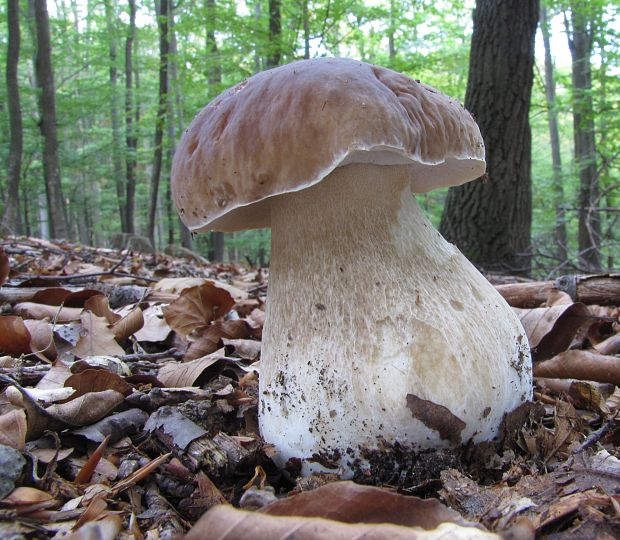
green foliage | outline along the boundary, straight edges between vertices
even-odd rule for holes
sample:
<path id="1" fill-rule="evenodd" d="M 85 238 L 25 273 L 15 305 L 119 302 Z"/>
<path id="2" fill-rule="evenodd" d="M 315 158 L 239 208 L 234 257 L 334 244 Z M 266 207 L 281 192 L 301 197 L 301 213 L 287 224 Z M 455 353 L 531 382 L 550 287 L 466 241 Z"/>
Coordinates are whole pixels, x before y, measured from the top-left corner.
<path id="1" fill-rule="evenodd" d="M 59 0 L 50 4 L 63 188 L 68 199 L 73 236 L 87 242 L 105 241 L 120 230 L 112 158 L 112 137 L 110 104 L 114 98 L 123 118 L 125 101 L 124 58 L 129 19 L 127 2 L 110 1 L 114 14 L 112 29 L 108 28 L 103 2 Z M 303 58 L 307 38 L 311 56 L 349 56 L 392 67 L 463 101 L 465 93 L 474 0 L 439 1 L 423 0 L 281 0 L 282 24 L 281 63 Z M 174 28 L 177 38 L 177 81 L 168 89 L 174 102 L 177 127 L 186 125 L 207 102 L 223 90 L 264 68 L 270 47 L 268 0 L 215 0 L 210 9 L 208 0 L 175 3 Z M 562 11 L 587 7 L 594 28 L 593 85 L 602 196 L 604 229 L 608 231 L 606 257 L 618 256 L 619 183 L 620 127 L 619 103 L 620 89 L 620 40 L 613 19 L 618 20 L 618 2 L 565 0 L 546 0 L 552 19 L 556 45 L 562 38 Z M 137 231 L 145 230 L 158 85 L 158 38 L 153 1 L 138 1 L 137 33 L 134 49 L 135 102 L 139 108 L 136 128 L 138 137 Z M 33 82 L 34 45 L 27 0 L 21 0 L 22 41 L 19 71 L 24 128 L 24 162 L 22 194 L 30 234 L 42 234 L 38 201 L 44 193 L 40 156 L 41 144 L 38 126 L 37 98 Z M 534 203 L 533 242 L 540 253 L 552 252 L 554 219 L 548 196 L 552 175 L 543 80 L 537 76 L 532 105 Z M 572 162 L 571 67 L 563 55 L 561 63 L 556 56 L 556 76 L 570 248 L 575 251 L 577 180 Z M 241 259 L 269 259 L 269 234 L 263 231 L 226 235 L 228 253 Z M 165 209 L 169 165 L 166 161 L 160 192 L 157 238 L 161 248 L 166 243 L 170 218 Z M 6 164 L 9 135 L 5 80 L 0 85 L 0 160 Z M 437 224 L 446 192 L 423 195 L 420 202 Z M 114 97 L 109 81 L 109 39 L 116 39 L 118 82 Z M 206 234 L 193 240 L 195 248 L 206 254 L 211 248 Z M 7 31 L 0 31 L 0 64 L 6 64 Z M 6 30 L 6 4 L 0 4 L 0 29 Z M 6 169 L 0 169 L 0 189 L 6 185 Z M 173 217 L 175 241 L 179 241 L 178 221 Z M 221 69 L 221 83 L 208 75 Z M 215 48 L 209 45 L 208 33 L 215 35 Z M 174 147 L 175 140 L 165 140 L 166 147 Z"/>

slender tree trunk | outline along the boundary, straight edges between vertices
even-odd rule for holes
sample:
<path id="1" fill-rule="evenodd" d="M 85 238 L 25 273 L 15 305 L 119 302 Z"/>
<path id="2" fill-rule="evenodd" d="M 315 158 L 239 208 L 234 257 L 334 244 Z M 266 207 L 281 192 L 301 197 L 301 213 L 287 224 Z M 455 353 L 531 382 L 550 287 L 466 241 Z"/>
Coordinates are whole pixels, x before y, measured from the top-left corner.
<path id="1" fill-rule="evenodd" d="M 395 41 L 395 13 L 396 11 L 395 0 L 390 0 L 389 22 L 388 39 L 388 47 L 389 59 L 390 65 L 393 65 L 396 56 Z"/>
<path id="2" fill-rule="evenodd" d="M 112 131 L 112 150 L 113 172 L 121 222 L 121 228 L 123 232 L 127 232 L 126 215 L 126 203 L 125 176 L 123 172 L 121 149 L 120 114 L 119 109 L 119 102 L 117 94 L 118 80 L 117 58 L 118 60 L 116 28 L 115 24 L 116 16 L 114 12 L 111 0 L 105 0 L 104 5 L 105 9 L 106 23 L 108 39 L 109 72 L 110 90 L 111 94 L 110 99 L 110 115 Z"/>
<path id="3" fill-rule="evenodd" d="M 488 181 L 478 180 L 449 190 L 440 227 L 442 234 L 450 241 L 456 244 L 469 259 L 486 270 L 524 274 L 530 272 L 531 188 L 531 136 L 528 116 L 533 78 L 534 40 L 539 14 L 539 0 L 477 0 L 476 4 L 465 106 L 476 118 L 486 145 L 487 173 Z"/>
<path id="4" fill-rule="evenodd" d="M 222 82 L 222 71 L 217 44 L 215 36 L 216 8 L 215 0 L 206 0 L 207 22 L 206 44 L 208 64 L 208 73 L 209 97 L 215 96 L 218 92 Z M 211 248 L 209 256 L 211 260 L 220 261 L 224 260 L 225 242 L 224 232 L 218 231 L 214 231 L 210 233 Z"/>
<path id="5" fill-rule="evenodd" d="M 255 28 L 254 33 L 255 37 L 254 48 L 254 72 L 257 73 L 261 70 L 261 58 L 260 49 L 261 51 L 259 33 L 261 13 L 261 0 L 254 0 L 254 24 Z"/>
<path id="6" fill-rule="evenodd" d="M 267 58 L 266 67 L 269 69 L 279 65 L 281 58 L 281 5 L 280 0 L 269 0 L 269 52 Z"/>
<path id="7" fill-rule="evenodd" d="M 310 59 L 310 42 L 309 21 L 308 0 L 301 0 L 302 4 L 302 21 L 303 25 L 304 47 L 304 59 Z"/>
<path id="8" fill-rule="evenodd" d="M 19 195 L 21 171 L 21 164 L 23 149 L 23 130 L 18 79 L 18 66 L 20 45 L 19 0 L 8 0 L 7 16 L 8 20 L 8 45 L 6 69 L 7 95 L 10 129 L 10 142 L 8 160 L 8 183 L 4 211 L 2 218 L 2 224 L 16 234 L 21 234 L 23 230 L 20 209 L 20 199 Z"/>
<path id="9" fill-rule="evenodd" d="M 592 93 L 591 59 L 593 40 L 591 24 L 586 15 L 587 3 L 578 0 L 571 3 L 570 21 L 566 20 L 568 41 L 572 59 L 573 107 L 573 127 L 575 160 L 579 173 L 579 220 L 578 241 L 580 262 L 584 270 L 595 272 L 600 269 L 600 240 L 601 228 L 598 207 L 599 187 L 596 166 L 596 149 Z"/>
<path id="10" fill-rule="evenodd" d="M 44 140 L 43 157 L 43 165 L 46 188 L 49 222 L 49 231 L 52 238 L 68 238 L 67 212 L 61 184 L 61 178 L 58 151 L 58 144 L 56 122 L 55 89 L 51 55 L 51 49 L 48 12 L 45 0 L 34 0 L 34 7 L 37 38 L 37 49 L 35 66 L 37 82 L 39 86 L 40 130 Z"/>
<path id="11" fill-rule="evenodd" d="M 135 204 L 136 177 L 137 161 L 137 139 L 134 126 L 133 77 L 133 49 L 136 33 L 136 5 L 135 0 L 128 0 L 130 18 L 128 32 L 125 44 L 125 115 L 126 137 L 126 186 L 125 209 L 126 213 L 125 222 L 125 231 L 131 234 L 135 234 L 135 220 L 134 216 Z"/>
<path id="12" fill-rule="evenodd" d="M 550 34 L 546 8 L 541 5 L 540 18 L 540 23 L 543 39 L 545 55 L 545 90 L 548 113 L 548 123 L 551 147 L 553 176 L 553 182 L 552 186 L 554 197 L 554 204 L 556 220 L 555 230 L 556 253 L 561 262 L 567 260 L 567 235 L 564 205 L 564 191 L 562 177 L 562 169 L 559 134 L 554 72 L 554 67 L 551 55 Z"/>
<path id="13" fill-rule="evenodd" d="M 161 176 L 163 149 L 163 138 L 166 110 L 168 78 L 167 66 L 169 49 L 168 28 L 168 0 L 156 0 L 158 24 L 160 40 L 159 88 L 159 93 L 158 106 L 155 130 L 154 146 L 153 169 L 151 179 L 151 186 L 147 232 L 149 238 L 155 248 L 155 222 L 157 214 L 158 198 L 159 187 Z"/>

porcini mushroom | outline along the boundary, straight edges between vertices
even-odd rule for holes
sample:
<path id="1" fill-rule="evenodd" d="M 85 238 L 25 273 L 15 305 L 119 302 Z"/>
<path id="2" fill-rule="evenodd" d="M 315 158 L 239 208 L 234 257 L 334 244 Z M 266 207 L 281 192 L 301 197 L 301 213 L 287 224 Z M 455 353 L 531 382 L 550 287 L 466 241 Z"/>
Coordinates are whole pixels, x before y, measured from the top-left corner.
<path id="1" fill-rule="evenodd" d="M 432 88 L 390 70 L 347 59 L 303 60 L 258 74 L 219 95 L 196 116 L 178 145 L 172 169 L 172 193 L 184 223 L 194 231 L 272 227 L 272 243 L 267 318 L 264 329 L 260 373 L 259 425 L 264 439 L 275 446 L 280 464 L 295 456 L 305 463 L 324 454 L 348 469 L 363 448 L 376 448 L 379 438 L 420 448 L 448 446 L 494 439 L 504 415 L 532 397 L 531 359 L 523 327 L 504 300 L 467 259 L 432 227 L 411 194 L 478 179 L 485 171 L 483 139 L 473 118 L 459 103 Z"/>

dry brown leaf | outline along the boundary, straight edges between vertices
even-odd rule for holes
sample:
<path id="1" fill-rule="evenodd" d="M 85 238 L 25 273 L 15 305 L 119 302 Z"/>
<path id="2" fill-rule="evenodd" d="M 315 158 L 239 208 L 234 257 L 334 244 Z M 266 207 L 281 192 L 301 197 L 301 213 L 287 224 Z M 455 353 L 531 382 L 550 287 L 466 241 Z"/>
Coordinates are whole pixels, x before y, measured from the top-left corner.
<path id="1" fill-rule="evenodd" d="M 10 355 L 19 356 L 22 354 L 27 354 L 31 352 L 31 336 L 22 318 L 17 316 L 0 316 L 0 351 Z"/>
<path id="2" fill-rule="evenodd" d="M 190 277 L 182 277 L 180 278 L 164 278 L 160 280 L 153 286 L 153 290 L 164 293 L 175 294 L 179 294 L 186 289 L 200 286 L 206 283 L 206 278 Z"/>
<path id="3" fill-rule="evenodd" d="M 544 360 L 566 350 L 570 345 L 580 327 L 588 320 L 590 313 L 587 307 L 579 302 L 571 304 L 563 304 L 546 308 L 523 309 L 513 308 L 524 327 L 532 350 L 532 354 L 535 360 Z"/>
<path id="4" fill-rule="evenodd" d="M 158 380 L 166 387 L 171 388 L 179 388 L 193 386 L 195 382 L 207 368 L 211 366 L 226 355 L 223 348 L 211 354 L 185 363 L 177 362 L 169 362 L 163 365 L 160 369 L 157 376 Z"/>
<path id="5" fill-rule="evenodd" d="M 605 355 L 614 355 L 620 353 L 620 333 L 618 333 L 613 335 L 601 342 L 593 345 L 594 349 L 599 353 Z"/>
<path id="6" fill-rule="evenodd" d="M 51 389 L 62 388 L 65 386 L 65 382 L 71 375 L 71 371 L 68 365 L 60 361 L 56 361 L 47 372 L 41 380 L 37 383 L 36 388 L 41 389 Z"/>
<path id="7" fill-rule="evenodd" d="M 235 339 L 244 339 L 250 337 L 250 328 L 245 320 L 220 320 L 214 322 L 209 326 L 195 330 L 189 338 L 190 342 L 190 346 L 186 352 L 186 358 L 192 360 L 214 352 L 219 348 L 222 338 Z"/>
<path id="8" fill-rule="evenodd" d="M 134 334 L 142 328 L 144 324 L 144 319 L 142 310 L 138 307 L 130 311 L 127 315 L 120 319 L 111 326 L 111 329 L 118 341 L 124 340 Z"/>
<path id="9" fill-rule="evenodd" d="M 207 512 L 185 536 L 185 540 L 200 540 L 207 538 L 215 540 L 280 540 L 294 538 L 298 540 L 317 540 L 321 539 L 338 540 L 364 539 L 369 540 L 443 540 L 447 539 L 466 540 L 501 539 L 498 535 L 469 527 L 465 527 L 452 523 L 444 523 L 434 530 L 428 530 L 389 524 L 345 523 L 318 518 L 279 516 L 266 515 L 258 512 L 239 510 L 227 505 L 218 505 Z"/>
<path id="10" fill-rule="evenodd" d="M 132 391 L 132 386 L 126 382 L 117 374 L 101 369 L 86 369 L 70 376 L 65 382 L 65 386 L 74 388 L 76 392 L 72 395 L 70 399 L 65 401 L 70 401 L 91 392 L 99 392 L 107 390 L 114 390 L 125 396 L 129 395 Z"/>
<path id="11" fill-rule="evenodd" d="M 233 348 L 235 353 L 240 357 L 247 360 L 256 360 L 260 354 L 261 348 L 261 342 L 256 340 L 242 339 L 232 339 L 222 338 L 223 344 L 228 347 L 229 346 Z"/>
<path id="12" fill-rule="evenodd" d="M 168 336 L 172 330 L 164 318 L 161 304 L 155 304 L 150 306 L 143 311 L 144 323 L 143 327 L 133 335 L 139 341 L 149 341 L 153 342 L 164 341 Z"/>
<path id="13" fill-rule="evenodd" d="M 109 328 L 105 318 L 99 317 L 88 311 L 84 311 L 81 317 L 82 329 L 80 338 L 77 344 L 72 351 L 76 356 L 81 357 L 105 355 L 116 356 L 125 355 L 124 351 L 116 341 L 113 331 Z"/>
<path id="14" fill-rule="evenodd" d="M 22 409 L 16 409 L 0 416 L 0 444 L 6 445 L 21 451 L 25 448 L 27 428 L 26 415 Z"/>
<path id="15" fill-rule="evenodd" d="M 450 509 L 435 499 L 421 499 L 417 497 L 405 496 L 389 489 L 356 484 L 350 481 L 342 481 L 329 483 L 314 490 L 301 493 L 275 502 L 258 511 L 266 514 L 312 517 L 319 517 L 349 523 L 389 523 L 426 529 L 432 529 L 444 522 L 450 522 L 462 525 L 473 525 L 464 520 L 458 512 Z"/>
<path id="16" fill-rule="evenodd" d="M 534 376 L 539 377 L 581 379 L 613 384 L 620 387 L 620 358 L 612 356 L 606 356 L 593 352 L 581 350 L 570 350 L 557 355 L 534 366 Z"/>
<path id="17" fill-rule="evenodd" d="M 7 255 L 2 247 L 0 247 L 0 286 L 2 286 L 6 281 L 9 275 L 10 271 L 10 263 L 9 259 Z"/>
<path id="18" fill-rule="evenodd" d="M 56 358 L 57 354 L 51 325 L 47 321 L 33 320 L 26 320 L 24 323 L 30 333 L 31 339 L 31 349 L 39 358 L 53 360 Z"/>
<path id="19" fill-rule="evenodd" d="M 91 424 L 99 420 L 111 412 L 124 402 L 124 395 L 114 390 L 107 390 L 99 392 L 91 392 L 68 402 L 63 404 L 56 404 L 49 407 L 45 411 L 53 417 L 53 418 L 70 426 L 83 426 Z"/>
<path id="20" fill-rule="evenodd" d="M 79 320 L 82 310 L 81 308 L 77 308 L 61 307 L 57 306 L 40 304 L 32 302 L 23 302 L 15 305 L 14 310 L 15 313 L 25 318 L 38 319 L 46 319 L 55 321 L 57 323 L 66 323 Z"/>
<path id="21" fill-rule="evenodd" d="M 5 498 L 1 500 L 5 505 L 14 507 L 25 506 L 53 500 L 53 496 L 49 493 L 32 487 L 19 487 L 14 490 Z"/>
<path id="22" fill-rule="evenodd" d="M 58 306 L 63 305 L 67 307 L 82 308 L 86 300 L 93 296 L 102 296 L 101 291 L 90 289 L 85 289 L 78 291 L 72 291 L 58 287 L 51 287 L 35 293 L 31 302 L 53 306 Z"/>
<path id="23" fill-rule="evenodd" d="M 114 324 L 122 318 L 110 309 L 108 298 L 102 295 L 90 297 L 84 304 L 84 309 L 90 311 L 97 316 L 105 319 L 110 324 Z"/>
<path id="24" fill-rule="evenodd" d="M 178 299 L 171 303 L 164 311 L 165 318 L 170 327 L 182 336 L 185 337 L 195 330 L 206 326 L 213 321 L 225 315 L 234 306 L 234 301 L 229 293 L 210 281 L 200 286 L 188 288 L 183 291 Z"/>

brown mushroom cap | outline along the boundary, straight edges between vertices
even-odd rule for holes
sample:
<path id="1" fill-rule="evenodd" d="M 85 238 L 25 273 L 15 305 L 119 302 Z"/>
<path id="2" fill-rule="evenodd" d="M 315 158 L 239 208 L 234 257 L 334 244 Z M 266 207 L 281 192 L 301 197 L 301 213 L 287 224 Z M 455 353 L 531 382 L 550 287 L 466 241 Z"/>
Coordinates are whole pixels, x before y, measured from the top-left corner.
<path id="1" fill-rule="evenodd" d="M 227 231 L 270 226 L 270 215 L 266 198 L 304 189 L 319 182 L 338 166 L 359 162 L 408 165 L 411 171 L 412 189 L 422 193 L 438 187 L 458 185 L 481 176 L 485 170 L 483 141 L 475 121 L 459 103 L 434 89 L 388 69 L 348 59 L 333 58 L 300 61 L 260 73 L 229 89 L 210 102 L 194 119 L 179 143 L 172 166 L 172 195 L 184 222 L 192 230 L 214 229 Z"/>

